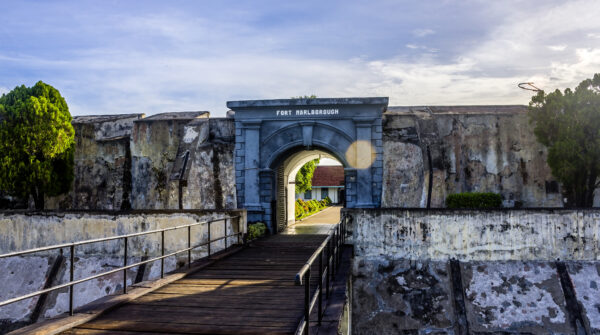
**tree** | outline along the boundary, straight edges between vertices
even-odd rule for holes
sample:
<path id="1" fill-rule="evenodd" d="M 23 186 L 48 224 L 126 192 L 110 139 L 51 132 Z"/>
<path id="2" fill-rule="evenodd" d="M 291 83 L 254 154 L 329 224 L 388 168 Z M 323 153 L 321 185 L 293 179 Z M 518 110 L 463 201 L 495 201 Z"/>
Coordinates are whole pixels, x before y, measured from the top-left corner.
<path id="1" fill-rule="evenodd" d="M 315 168 L 319 162 L 319 159 L 315 159 L 308 162 L 302 166 L 296 175 L 295 180 L 295 190 L 296 194 L 300 194 L 312 189 L 312 180 Z"/>
<path id="2" fill-rule="evenodd" d="M 44 209 L 44 195 L 54 196 L 69 191 L 73 178 L 74 140 L 74 130 L 71 124 L 72 119 L 65 101 L 57 89 L 40 81 L 32 87 L 28 88 L 23 85 L 0 97 L 0 189 L 12 195 L 20 196 L 26 199 L 31 195 L 34 200 L 36 209 Z"/>
<path id="3" fill-rule="evenodd" d="M 317 98 L 317 96 L 313 94 L 312 95 L 296 96 L 290 98 L 292 99 L 313 99 Z"/>
<path id="4" fill-rule="evenodd" d="M 568 88 L 563 93 L 558 89 L 548 95 L 541 91 L 534 96 L 529 104 L 530 121 L 535 122 L 534 132 L 538 141 L 548 147 L 548 156 L 547 161 L 552 171 L 553 176 L 562 183 L 564 195 L 567 199 L 567 206 L 588 207 L 593 207 L 594 191 L 600 185 L 597 180 L 600 172 L 600 74 L 595 74 L 593 78 L 582 81 L 573 91 Z"/>

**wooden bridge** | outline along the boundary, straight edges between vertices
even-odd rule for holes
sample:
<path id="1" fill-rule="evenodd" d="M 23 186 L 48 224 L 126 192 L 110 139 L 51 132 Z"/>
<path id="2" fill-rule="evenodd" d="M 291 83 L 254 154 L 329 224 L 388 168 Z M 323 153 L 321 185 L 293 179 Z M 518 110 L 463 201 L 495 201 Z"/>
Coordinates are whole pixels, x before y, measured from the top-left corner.
<path id="1" fill-rule="evenodd" d="M 10 334 L 79 334 L 83 335 L 112 334 L 123 335 L 156 334 L 262 334 L 337 333 L 337 326 L 345 298 L 346 271 L 335 271 L 343 264 L 348 264 L 343 255 L 343 226 L 339 224 L 327 235 L 277 235 L 259 240 L 244 246 L 236 246 L 211 257 L 194 263 L 191 269 L 171 276 L 145 287 L 133 288 L 128 294 L 109 297 L 75 311 L 74 315 L 48 321 L 18 330 Z M 349 251 L 344 256 L 349 259 Z"/>

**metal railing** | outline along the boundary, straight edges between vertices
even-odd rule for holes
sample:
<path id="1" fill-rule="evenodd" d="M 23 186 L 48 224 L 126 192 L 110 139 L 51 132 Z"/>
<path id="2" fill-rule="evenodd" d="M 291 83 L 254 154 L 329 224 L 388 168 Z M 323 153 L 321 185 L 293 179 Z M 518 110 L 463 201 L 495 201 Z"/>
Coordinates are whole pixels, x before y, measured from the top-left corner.
<path id="1" fill-rule="evenodd" d="M 228 248 L 228 239 L 237 235 L 237 244 L 241 243 L 243 233 L 241 216 L 232 216 L 190 224 L 142 232 L 88 240 L 70 243 L 61 244 L 9 253 L 0 255 L 0 259 L 5 258 L 58 249 L 62 255 L 64 248 L 70 248 L 70 263 L 69 282 L 0 302 L 0 307 L 40 295 L 49 293 L 53 291 L 69 287 L 69 313 L 73 316 L 74 308 L 74 285 L 118 272 L 123 272 L 123 294 L 127 294 L 127 270 L 138 266 L 160 260 L 161 262 L 161 278 L 164 278 L 164 259 L 187 251 L 188 264 L 188 268 L 191 267 L 192 259 L 192 250 L 207 245 L 207 257 L 211 257 L 211 244 L 224 239 L 224 250 Z M 115 240 L 124 239 L 124 257 L 123 266 L 119 267 L 115 269 L 81 279 L 74 280 L 75 261 L 75 247 L 83 245 Z M 128 252 L 128 244 L 129 238 L 151 234 L 160 233 L 161 237 L 160 247 L 161 251 L 161 256 L 131 264 L 127 264 Z M 187 247 L 165 254 L 165 232 L 187 228 Z M 191 227 L 207 224 L 207 241 L 194 245 L 191 244 Z M 211 239 L 211 225 L 215 222 L 223 221 L 223 235 L 217 238 Z M 233 219 L 237 219 L 238 233 L 227 234 L 227 223 Z"/>
<path id="2" fill-rule="evenodd" d="M 304 317 L 300 322 L 296 330 L 296 334 L 309 334 L 310 324 L 310 315 L 315 305 L 318 304 L 317 321 L 320 327 L 324 312 L 323 309 L 323 285 L 325 288 L 325 294 L 326 298 L 330 298 L 330 288 L 333 284 L 334 276 L 337 272 L 341 259 L 341 247 L 345 243 L 347 228 L 347 217 L 343 215 L 339 222 L 332 228 L 325 239 L 295 276 L 295 281 L 296 285 L 304 286 Z M 318 258 L 318 282 L 312 297 L 311 296 L 311 268 L 313 264 Z M 324 254 L 325 253 L 326 262 L 325 267 L 323 262 Z"/>

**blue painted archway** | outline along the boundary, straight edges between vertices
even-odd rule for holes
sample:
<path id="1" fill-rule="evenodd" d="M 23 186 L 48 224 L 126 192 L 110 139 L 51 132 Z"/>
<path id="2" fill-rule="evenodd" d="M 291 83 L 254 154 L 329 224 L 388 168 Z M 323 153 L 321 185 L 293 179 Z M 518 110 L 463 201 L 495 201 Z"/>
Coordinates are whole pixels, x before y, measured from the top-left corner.
<path id="1" fill-rule="evenodd" d="M 238 207 L 248 209 L 248 220 L 265 222 L 273 233 L 276 229 L 273 221 L 274 205 L 277 193 L 277 171 L 287 157 L 300 151 L 317 149 L 327 153 L 336 158 L 344 165 L 346 196 L 346 208 L 371 208 L 380 206 L 383 168 L 382 129 L 382 114 L 387 107 L 388 98 L 372 98 L 291 99 L 271 100 L 228 101 L 226 106 L 235 112 L 236 141 L 235 153 L 236 186 Z"/>

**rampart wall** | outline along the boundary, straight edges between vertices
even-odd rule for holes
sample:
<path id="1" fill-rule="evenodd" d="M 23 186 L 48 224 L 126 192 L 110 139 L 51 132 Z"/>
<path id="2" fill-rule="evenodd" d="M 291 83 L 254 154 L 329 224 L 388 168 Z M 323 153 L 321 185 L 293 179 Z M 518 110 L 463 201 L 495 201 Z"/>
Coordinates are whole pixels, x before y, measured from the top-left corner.
<path id="1" fill-rule="evenodd" d="M 353 332 L 357 333 L 516 334 L 571 334 L 580 333 L 595 334 L 600 332 L 600 263 L 600 210 L 538 209 L 514 210 L 384 209 L 347 209 L 355 254 L 352 267 L 352 314 Z"/>
<path id="2" fill-rule="evenodd" d="M 440 208 L 449 194 L 470 191 L 495 192 L 502 195 L 505 207 L 563 207 L 561 187 L 552 176 L 546 161 L 547 149 L 536 141 L 525 106 L 444 106 L 438 107 L 389 107 L 383 116 L 383 140 L 383 164 L 382 208 L 422 207 Z M 75 178 L 73 189 L 68 195 L 47 199 L 45 208 L 52 209 L 229 209 L 237 207 L 235 183 L 235 125 L 232 118 L 210 118 L 207 112 L 164 113 L 144 118 L 142 114 L 75 117 L 73 123 L 76 129 Z M 600 191 L 594 203 L 600 206 Z"/>
<path id="3" fill-rule="evenodd" d="M 224 211 L 155 211 L 105 212 L 26 213 L 22 212 L 0 212 L 0 254 L 71 242 L 128 234 L 208 221 L 229 216 L 241 216 L 240 226 L 245 233 L 246 225 L 245 211 L 239 210 Z M 69 248 L 0 259 L 0 281 L 2 288 L 0 292 L 0 302 L 33 292 L 69 281 L 70 258 Z M 64 313 L 68 310 L 68 289 L 61 289 L 47 295 L 45 299 L 37 297 L 0 307 L 0 333 Z M 123 266 L 124 244 L 122 239 L 77 246 L 75 250 L 75 280 Z M 84 305 L 101 297 L 122 291 L 123 276 L 120 272 L 75 285 L 74 302 L 75 307 Z M 128 265 L 161 255 L 161 234 L 154 234 L 129 238 L 128 249 Z M 160 277 L 160 260 L 127 270 L 128 285 Z M 165 232 L 165 254 L 187 247 L 187 228 Z M 221 220 L 211 224 L 211 238 L 224 237 L 224 228 L 227 224 L 227 234 L 239 232 L 237 220 Z M 204 243 L 208 238 L 208 224 L 191 227 L 191 245 Z M 165 259 L 165 271 L 168 272 L 187 264 L 187 252 Z M 207 255 L 207 247 L 203 246 L 193 250 L 192 257 L 196 259 Z M 211 244 L 211 253 L 224 249 L 225 241 L 221 240 Z M 232 237 L 227 244 L 234 244 L 238 240 Z"/>

